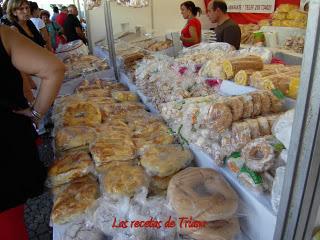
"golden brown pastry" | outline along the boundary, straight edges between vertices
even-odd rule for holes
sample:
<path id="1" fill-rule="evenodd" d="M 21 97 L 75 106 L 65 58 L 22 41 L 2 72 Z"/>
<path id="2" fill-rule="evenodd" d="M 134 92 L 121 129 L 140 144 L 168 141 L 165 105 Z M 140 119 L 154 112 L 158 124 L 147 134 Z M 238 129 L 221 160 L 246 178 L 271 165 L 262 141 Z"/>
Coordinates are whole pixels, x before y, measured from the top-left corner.
<path id="1" fill-rule="evenodd" d="M 111 97 L 111 91 L 107 89 L 96 89 L 92 90 L 88 90 L 81 93 L 80 96 L 81 96 L 85 98 L 100 97 Z"/>
<path id="2" fill-rule="evenodd" d="M 151 176 L 155 176 L 164 177 L 169 176 L 186 167 L 190 164 L 193 159 L 193 155 L 189 149 L 183 149 L 181 145 L 177 144 L 166 144 L 162 145 L 151 145 L 147 146 L 143 151 L 141 158 L 141 164 Z"/>
<path id="3" fill-rule="evenodd" d="M 122 165 L 120 166 L 116 166 L 110 169 L 107 173 L 103 179 L 104 190 L 109 194 L 111 194 L 123 196 L 127 196 L 131 197 L 132 196 L 143 187 L 148 188 L 149 182 L 150 181 L 148 175 L 144 171 L 142 167 L 136 166 Z"/>
<path id="4" fill-rule="evenodd" d="M 183 170 L 176 174 L 171 180 L 169 184 L 167 196 L 170 204 L 179 216 L 192 216 L 194 220 L 205 221 L 213 221 L 233 218 L 238 208 L 238 197 L 236 193 L 222 176 L 217 172 L 212 169 L 204 168 L 189 167 L 189 168 Z"/>
<path id="5" fill-rule="evenodd" d="M 113 91 L 112 93 L 112 97 L 115 101 L 120 102 L 137 102 L 139 101 L 139 97 L 133 92 L 127 91 Z"/>
<path id="6" fill-rule="evenodd" d="M 91 207 L 92 207 L 99 195 L 98 184 L 95 178 L 91 175 L 87 175 L 72 182 L 60 192 L 54 202 L 51 217 L 53 224 L 63 224 L 68 222 L 83 214 Z"/>
<path id="7" fill-rule="evenodd" d="M 80 103 L 76 103 L 68 105 L 65 109 L 64 115 L 63 118 L 63 125 L 66 126 L 78 126 L 82 125 L 89 126 L 93 126 L 97 124 L 101 123 L 102 119 L 101 113 L 99 108 L 96 104 L 88 102 L 78 102 Z"/>
<path id="8" fill-rule="evenodd" d="M 74 148 L 85 146 L 87 146 L 94 141 L 96 137 L 96 133 L 94 129 L 90 127 L 84 126 L 74 126 L 70 127 L 65 127 L 61 129 L 57 130 L 55 138 L 55 144 L 56 148 L 58 151 L 62 151 Z"/>
<path id="9" fill-rule="evenodd" d="M 55 187 L 69 182 L 77 178 L 87 175 L 93 168 L 93 163 L 88 153 L 84 151 L 80 151 L 74 152 L 67 153 L 61 157 L 57 158 L 50 167 L 48 171 L 48 175 L 47 184 L 50 187 Z"/>
<path id="10" fill-rule="evenodd" d="M 123 161 L 115 161 L 109 162 L 99 166 L 96 166 L 95 170 L 96 169 L 98 173 L 102 173 L 105 174 L 111 169 L 116 166 L 122 166 L 126 165 L 131 166 L 137 166 L 139 162 L 137 159 L 133 159 L 135 160 Z"/>
<path id="11" fill-rule="evenodd" d="M 123 119 L 123 121 L 128 113 L 128 112 L 140 109 L 144 109 L 144 105 L 140 103 L 136 102 L 122 102 L 124 103 L 108 104 L 104 105 L 102 109 L 103 115 L 104 116 L 103 120 L 106 121 L 110 118 L 119 119 Z"/>
<path id="12" fill-rule="evenodd" d="M 116 139 L 116 138 L 111 139 L 101 138 L 102 139 L 98 139 L 90 148 L 90 151 L 93 157 L 94 163 L 95 161 L 96 166 L 100 166 L 113 161 L 127 161 L 135 159 L 135 147 L 131 139 L 127 138 L 120 138 Z"/>

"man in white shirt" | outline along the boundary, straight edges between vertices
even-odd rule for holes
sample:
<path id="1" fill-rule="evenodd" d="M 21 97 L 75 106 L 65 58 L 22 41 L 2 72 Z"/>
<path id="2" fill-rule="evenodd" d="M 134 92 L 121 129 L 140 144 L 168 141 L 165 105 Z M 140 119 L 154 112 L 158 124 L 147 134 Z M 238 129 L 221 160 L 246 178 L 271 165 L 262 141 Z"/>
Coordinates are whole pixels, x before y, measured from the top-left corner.
<path id="1" fill-rule="evenodd" d="M 31 17 L 30 19 L 33 23 L 37 29 L 41 34 L 43 38 L 46 42 L 46 48 L 50 51 L 52 51 L 52 48 L 49 34 L 46 28 L 46 26 L 42 19 L 39 18 L 40 11 L 38 6 L 36 2 L 29 2 L 30 6 Z"/>

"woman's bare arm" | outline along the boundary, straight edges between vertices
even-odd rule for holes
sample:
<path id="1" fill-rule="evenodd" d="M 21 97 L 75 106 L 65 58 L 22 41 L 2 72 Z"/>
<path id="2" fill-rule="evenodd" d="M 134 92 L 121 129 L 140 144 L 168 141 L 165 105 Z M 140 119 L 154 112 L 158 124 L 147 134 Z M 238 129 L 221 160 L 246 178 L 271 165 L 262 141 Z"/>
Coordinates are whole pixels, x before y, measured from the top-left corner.
<path id="1" fill-rule="evenodd" d="M 189 29 L 190 34 L 191 36 L 190 38 L 186 38 L 181 36 L 181 41 L 189 43 L 194 43 L 196 44 L 200 42 L 202 40 L 200 39 L 199 38 L 195 27 L 191 26 Z"/>
<path id="2" fill-rule="evenodd" d="M 50 34 L 47 30 L 45 26 L 44 28 L 40 29 L 40 32 L 43 38 L 46 42 L 46 48 L 50 51 L 52 51 L 52 47 L 51 43 Z"/>
<path id="3" fill-rule="evenodd" d="M 1 38 L 5 48 L 10 56 L 13 64 L 19 71 L 31 75 L 35 75 L 41 79 L 40 89 L 34 104 L 34 109 L 42 114 L 46 113 L 53 102 L 59 90 L 64 77 L 65 67 L 53 54 L 37 45 L 25 37 L 7 27 L 1 26 L 0 28 Z"/>

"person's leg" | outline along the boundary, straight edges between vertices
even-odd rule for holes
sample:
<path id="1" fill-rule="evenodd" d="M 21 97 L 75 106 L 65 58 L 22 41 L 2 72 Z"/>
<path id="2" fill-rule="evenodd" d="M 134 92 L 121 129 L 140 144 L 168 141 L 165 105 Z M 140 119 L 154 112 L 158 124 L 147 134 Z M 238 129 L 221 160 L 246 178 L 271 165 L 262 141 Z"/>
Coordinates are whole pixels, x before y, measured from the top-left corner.
<path id="1" fill-rule="evenodd" d="M 20 205 L 20 206 L 10 209 L 0 213 L 0 239 L 3 240 L 28 240 L 28 235 L 24 219 L 24 205 Z"/>

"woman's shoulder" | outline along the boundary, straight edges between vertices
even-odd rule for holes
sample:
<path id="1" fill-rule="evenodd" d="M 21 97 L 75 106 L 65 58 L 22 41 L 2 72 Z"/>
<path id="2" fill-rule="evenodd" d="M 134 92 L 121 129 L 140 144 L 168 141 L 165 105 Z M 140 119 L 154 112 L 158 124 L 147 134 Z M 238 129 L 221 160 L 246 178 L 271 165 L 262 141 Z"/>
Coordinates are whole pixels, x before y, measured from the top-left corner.
<path id="1" fill-rule="evenodd" d="M 201 25 L 201 24 L 200 20 L 196 17 L 193 18 L 189 20 L 189 24 L 192 24 Z"/>

